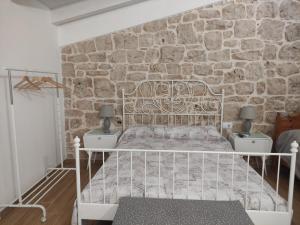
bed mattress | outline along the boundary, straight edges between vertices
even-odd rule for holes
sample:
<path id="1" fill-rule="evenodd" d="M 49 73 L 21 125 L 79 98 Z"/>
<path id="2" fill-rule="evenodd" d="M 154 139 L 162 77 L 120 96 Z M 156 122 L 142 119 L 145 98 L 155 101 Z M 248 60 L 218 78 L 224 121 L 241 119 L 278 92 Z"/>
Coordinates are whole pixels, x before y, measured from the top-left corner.
<path id="1" fill-rule="evenodd" d="M 105 203 L 117 203 L 120 197 L 130 196 L 134 197 L 163 198 L 206 200 L 220 200 L 229 201 L 239 200 L 248 209 L 274 211 L 277 203 L 277 211 L 287 211 L 287 205 L 285 200 L 276 194 L 275 190 L 265 181 L 263 181 L 263 190 L 261 193 L 262 178 L 256 171 L 249 166 L 248 187 L 248 193 L 246 197 L 247 183 L 247 163 L 239 156 L 235 156 L 234 161 L 234 175 L 232 184 L 232 155 L 219 155 L 219 167 L 217 167 L 217 154 L 190 153 L 189 156 L 185 153 L 164 153 L 150 152 L 146 154 L 147 160 L 146 173 L 147 177 L 145 186 L 145 153 L 141 152 L 132 153 L 133 164 L 132 165 L 132 190 L 131 187 L 131 169 L 130 160 L 131 156 L 129 152 L 119 152 L 118 157 L 119 172 L 118 189 L 117 186 L 117 153 L 112 153 L 105 162 Z M 170 127 L 156 126 L 154 127 L 132 127 L 126 130 L 120 139 L 117 148 L 123 149 L 172 150 L 209 151 L 227 152 L 233 150 L 229 142 L 223 137 L 218 132 L 215 127 Z M 104 203 L 103 178 L 103 168 L 100 168 L 90 182 L 84 189 L 82 193 L 82 202 Z M 175 156 L 174 183 L 173 187 L 173 157 Z M 160 159 L 160 180 L 158 179 L 159 169 L 158 163 Z M 90 184 L 92 187 L 91 195 L 89 189 Z"/>

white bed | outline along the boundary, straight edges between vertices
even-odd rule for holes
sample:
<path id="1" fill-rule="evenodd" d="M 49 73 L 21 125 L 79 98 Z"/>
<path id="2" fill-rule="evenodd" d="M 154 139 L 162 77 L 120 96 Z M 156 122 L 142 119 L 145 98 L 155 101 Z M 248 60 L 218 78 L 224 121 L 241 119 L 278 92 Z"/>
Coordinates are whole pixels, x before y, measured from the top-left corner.
<path id="1" fill-rule="evenodd" d="M 151 85 L 142 83 L 137 89 L 126 98 L 123 91 L 123 123 L 125 131 L 120 140 L 116 149 L 80 149 L 76 139 L 77 178 L 78 212 L 74 209 L 73 218 L 73 224 L 76 224 L 77 219 L 95 219 L 112 220 L 118 205 L 118 198 L 124 196 L 187 199 L 224 200 L 240 200 L 254 223 L 264 225 L 272 224 L 289 225 L 291 220 L 292 214 L 291 204 L 292 196 L 290 192 L 288 203 L 278 195 L 278 186 L 275 191 L 264 179 L 264 172 L 260 175 L 253 170 L 249 164 L 249 157 L 258 154 L 233 152 L 229 142 L 217 131 L 222 127 L 223 109 L 223 95 L 214 94 L 205 83 L 198 81 L 157 81 L 157 85 L 152 81 Z M 79 151 L 111 152 L 104 164 L 81 193 L 79 185 L 80 179 Z M 190 90 L 200 90 L 196 84 L 201 84 L 202 92 L 197 91 L 200 97 L 190 96 Z M 147 88 L 147 96 L 138 91 L 140 87 Z M 148 126 L 142 126 L 132 127 L 131 124 L 148 124 Z M 220 99 L 204 96 L 208 92 Z M 156 93 L 158 86 L 160 87 L 159 98 Z M 183 104 L 183 97 L 190 100 Z M 166 125 L 156 126 L 157 121 Z M 292 158 L 295 154 L 284 154 Z M 273 153 L 259 155 L 265 157 Z M 177 124 L 188 124 L 182 127 Z M 290 186 L 294 181 L 291 177 Z M 246 161 L 241 157 L 246 155 Z M 188 90 L 186 95 L 183 90 Z M 171 91 L 167 91 L 170 86 Z M 167 112 L 170 108 L 172 112 Z M 208 108 L 210 113 L 206 113 Z M 129 128 L 125 129 L 126 124 Z M 209 102 L 212 99 L 214 103 Z"/>

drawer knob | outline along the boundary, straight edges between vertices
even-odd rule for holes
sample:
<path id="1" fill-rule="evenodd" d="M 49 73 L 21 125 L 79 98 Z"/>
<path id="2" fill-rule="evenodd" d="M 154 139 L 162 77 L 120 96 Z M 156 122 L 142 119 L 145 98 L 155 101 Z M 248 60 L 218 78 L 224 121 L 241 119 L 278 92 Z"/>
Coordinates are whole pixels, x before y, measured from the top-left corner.
<path id="1" fill-rule="evenodd" d="M 99 140 L 101 140 L 101 137 L 96 138 Z"/>
<path id="2" fill-rule="evenodd" d="M 252 140 L 253 145 L 255 142 L 255 140 Z"/>

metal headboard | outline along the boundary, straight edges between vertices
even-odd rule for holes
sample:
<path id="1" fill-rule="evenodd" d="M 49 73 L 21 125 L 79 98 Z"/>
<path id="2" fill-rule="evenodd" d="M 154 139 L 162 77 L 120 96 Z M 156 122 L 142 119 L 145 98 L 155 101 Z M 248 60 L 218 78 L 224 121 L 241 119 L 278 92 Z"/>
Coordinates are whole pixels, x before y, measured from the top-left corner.
<path id="1" fill-rule="evenodd" d="M 220 93 L 216 93 L 210 88 L 206 82 L 199 80 L 150 80 L 138 83 L 135 89 L 129 93 L 126 93 L 124 89 L 122 90 L 123 110 L 123 132 L 128 126 L 141 124 L 152 125 L 162 124 L 167 125 L 213 125 L 217 127 L 222 134 L 223 114 L 224 90 Z"/>

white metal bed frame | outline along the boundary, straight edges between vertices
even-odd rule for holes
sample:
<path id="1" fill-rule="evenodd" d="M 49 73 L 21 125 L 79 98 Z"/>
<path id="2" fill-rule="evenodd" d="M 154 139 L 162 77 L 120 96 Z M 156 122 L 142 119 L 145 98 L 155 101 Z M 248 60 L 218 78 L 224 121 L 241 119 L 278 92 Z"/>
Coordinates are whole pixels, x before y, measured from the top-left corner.
<path id="1" fill-rule="evenodd" d="M 47 74 L 47 76 L 53 76 L 58 83 L 58 73 L 52 72 L 32 70 L 21 69 L 11 68 L 5 68 L 7 71 L 8 84 L 9 88 L 10 102 L 9 112 L 10 114 L 10 127 L 11 133 L 12 151 L 14 167 L 14 175 L 17 194 L 18 199 L 10 204 L 0 204 L 0 208 L 4 208 L 8 207 L 13 208 L 36 208 L 40 209 L 42 213 L 41 218 L 41 222 L 46 222 L 47 218 L 46 209 L 43 205 L 39 203 L 55 186 L 57 184 L 71 171 L 75 171 L 75 168 L 68 168 L 64 166 L 64 161 L 62 139 L 61 112 L 60 94 L 58 88 L 56 90 L 56 130 L 59 142 L 60 162 L 60 167 L 54 168 L 47 168 L 46 172 L 45 177 L 43 177 L 34 184 L 32 186 L 22 193 L 21 186 L 21 175 L 19 165 L 18 146 L 17 142 L 16 127 L 15 117 L 13 84 L 12 79 L 15 78 L 19 78 L 25 74 L 12 74 L 15 73 L 26 73 L 26 76 L 30 77 L 34 77 L 43 75 Z"/>
<path id="2" fill-rule="evenodd" d="M 123 131 L 132 124 L 153 124 L 176 125 L 180 124 L 193 125 L 213 125 L 219 128 L 220 133 L 222 134 L 223 116 L 224 90 L 220 93 L 216 93 L 210 88 L 206 82 L 199 80 L 152 80 L 140 82 L 137 86 L 131 93 L 125 93 L 124 88 L 122 92 L 123 120 Z"/>
<path id="3" fill-rule="evenodd" d="M 216 117 L 220 117 L 220 131 L 222 131 L 223 109 L 224 91 L 220 94 L 216 94 L 210 89 L 206 83 L 202 81 L 171 80 L 142 81 L 131 94 L 125 94 L 124 90 L 122 91 L 123 103 L 123 130 L 131 123 L 136 124 L 142 123 L 161 124 L 161 120 L 156 119 L 161 116 L 167 117 L 163 124 L 173 125 L 177 122 L 191 124 L 191 119 L 194 125 L 203 124 L 203 118 L 208 120 L 204 124 L 210 124 L 211 120 L 216 126 L 217 122 Z M 113 153 L 117 154 L 117 164 L 116 173 L 118 190 L 119 171 L 118 156 L 119 152 L 128 152 L 131 156 L 130 164 L 131 194 L 132 196 L 132 154 L 137 152 L 144 153 L 145 157 L 145 171 L 147 170 L 147 152 L 158 153 L 160 158 L 160 153 L 187 154 L 188 184 L 189 188 L 189 153 L 198 154 L 216 155 L 217 165 L 217 174 L 216 190 L 219 191 L 219 173 L 219 161 L 220 155 L 228 155 L 232 156 L 232 185 L 231 190 L 233 190 L 234 164 L 234 156 L 247 157 L 247 183 L 245 193 L 245 199 L 247 199 L 248 191 L 249 159 L 253 156 L 258 156 L 263 157 L 263 164 L 265 163 L 265 159 L 270 156 L 274 156 L 279 158 L 278 165 L 276 187 L 276 195 L 279 196 L 279 187 L 280 161 L 281 157 L 291 157 L 291 162 L 289 184 L 289 190 L 287 204 L 287 212 L 277 211 L 277 203 L 274 211 L 252 210 L 247 209 L 247 204 L 245 204 L 245 209 L 250 217 L 256 225 L 290 225 L 293 213 L 292 207 L 295 175 L 296 157 L 298 150 L 298 145 L 295 141 L 291 145 L 291 153 L 271 153 L 225 152 L 197 151 L 173 150 L 158 150 L 136 149 L 109 149 L 99 148 L 95 149 L 85 148 L 80 148 L 80 140 L 77 136 L 74 140 L 74 145 L 76 153 L 76 174 L 77 196 L 77 213 L 78 225 L 81 225 L 83 219 L 97 220 L 113 220 L 113 219 L 119 204 L 112 204 L 106 203 L 105 199 L 100 203 L 94 203 L 90 201 L 82 201 L 81 190 L 80 167 L 80 152 L 87 152 L 89 153 L 94 152 L 102 153 L 102 158 L 105 159 L 105 153 Z M 217 102 L 218 107 L 214 104 L 213 110 L 208 111 L 204 106 L 211 105 L 206 103 L 207 95 L 213 96 L 220 99 L 210 98 L 209 99 Z M 262 193 L 264 186 L 264 170 L 265 166 L 263 165 L 261 176 L 261 186 L 260 193 Z M 158 163 L 158 183 L 160 187 L 160 159 Z M 144 178 L 144 186 L 146 194 L 147 177 L 145 172 Z M 102 171 L 104 178 L 105 176 L 105 161 L 103 160 Z M 89 183 L 92 179 L 91 172 L 91 167 L 89 166 Z M 198 90 L 199 84 L 203 91 L 195 93 L 193 90 Z M 149 88 L 147 94 L 139 88 Z M 103 185 L 103 194 L 105 197 L 105 179 Z M 92 185 L 88 185 L 89 192 L 92 193 Z M 185 93 L 182 96 L 182 90 L 190 90 Z M 173 160 L 173 171 L 176 163 Z M 173 173 L 173 188 L 174 186 L 174 171 Z M 198 97 L 192 96 L 198 93 Z M 187 116 L 187 120 L 181 119 Z M 215 117 L 212 121 L 209 117 Z M 187 100 L 184 104 L 183 99 Z M 176 106 L 177 102 L 181 103 Z M 136 115 L 140 116 L 139 120 Z M 88 161 L 89 165 L 92 161 Z M 204 178 L 206 174 L 202 174 Z M 178 121 L 177 117 L 181 118 Z M 205 166 L 203 161 L 202 166 Z M 190 192 L 188 187 L 187 192 Z M 163 102 L 167 100 L 167 103 Z"/>

